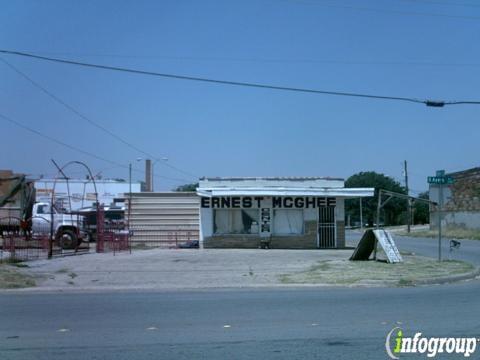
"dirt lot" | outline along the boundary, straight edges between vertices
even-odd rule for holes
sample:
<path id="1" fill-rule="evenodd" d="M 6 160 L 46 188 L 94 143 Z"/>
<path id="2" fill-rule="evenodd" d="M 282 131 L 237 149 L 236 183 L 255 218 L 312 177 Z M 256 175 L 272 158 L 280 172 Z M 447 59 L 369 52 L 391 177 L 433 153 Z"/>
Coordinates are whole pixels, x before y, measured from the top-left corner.
<path id="1" fill-rule="evenodd" d="M 207 249 L 199 250 L 193 249 L 171 250 L 155 249 L 116 254 L 91 254 L 47 260 L 29 261 L 28 267 L 15 269 L 21 273 L 32 277 L 37 286 L 28 290 L 56 290 L 67 291 L 71 290 L 160 289 L 181 289 L 278 286 L 341 286 L 410 285 L 415 283 L 415 279 L 462 274 L 471 272 L 473 267 L 468 264 L 460 262 L 446 262 L 441 265 L 431 259 L 412 256 L 405 257 L 406 263 L 394 265 L 376 262 L 353 262 L 347 261 L 353 250 L 307 250 Z"/>

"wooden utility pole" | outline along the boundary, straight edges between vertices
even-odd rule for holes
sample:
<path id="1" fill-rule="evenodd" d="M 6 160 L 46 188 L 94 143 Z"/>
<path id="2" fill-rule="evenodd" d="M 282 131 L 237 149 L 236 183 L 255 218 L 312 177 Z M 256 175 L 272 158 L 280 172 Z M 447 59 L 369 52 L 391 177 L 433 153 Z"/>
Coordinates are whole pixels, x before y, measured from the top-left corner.
<path id="1" fill-rule="evenodd" d="M 407 232 L 410 233 L 411 229 L 411 200 L 412 199 L 408 198 L 407 203 Z M 404 169 L 405 183 L 406 195 L 409 196 L 408 176 L 407 162 L 405 159 L 404 164 Z"/>
<path id="2" fill-rule="evenodd" d="M 360 229 L 364 230 L 363 229 L 363 209 L 362 198 L 358 199 L 360 200 Z"/>

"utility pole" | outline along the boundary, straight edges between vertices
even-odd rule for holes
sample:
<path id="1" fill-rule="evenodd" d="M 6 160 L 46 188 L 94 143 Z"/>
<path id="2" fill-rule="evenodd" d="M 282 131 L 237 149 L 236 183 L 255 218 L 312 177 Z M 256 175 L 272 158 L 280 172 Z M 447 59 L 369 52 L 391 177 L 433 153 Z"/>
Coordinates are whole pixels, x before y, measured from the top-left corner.
<path id="1" fill-rule="evenodd" d="M 362 198 L 359 199 L 360 203 L 360 229 L 364 230 L 363 229 L 363 211 Z"/>
<path id="2" fill-rule="evenodd" d="M 133 164 L 129 163 L 129 190 L 128 209 L 128 215 L 127 213 L 128 218 L 127 223 L 129 228 L 130 216 L 131 212 L 132 194 L 132 165 Z"/>
<path id="3" fill-rule="evenodd" d="M 411 200 L 412 199 L 408 198 L 407 203 L 407 232 L 410 233 L 411 229 Z M 407 162 L 405 159 L 404 164 L 404 169 L 405 183 L 406 195 L 409 196 L 408 176 Z"/>
<path id="4" fill-rule="evenodd" d="M 438 188 L 439 193 L 438 210 L 438 261 L 442 261 L 442 251 L 441 247 L 442 243 L 442 220 L 443 200 L 443 184 L 439 184 L 439 190 Z"/>
<path id="5" fill-rule="evenodd" d="M 132 165 L 133 164 L 129 163 L 129 191 L 130 195 L 132 191 Z"/>

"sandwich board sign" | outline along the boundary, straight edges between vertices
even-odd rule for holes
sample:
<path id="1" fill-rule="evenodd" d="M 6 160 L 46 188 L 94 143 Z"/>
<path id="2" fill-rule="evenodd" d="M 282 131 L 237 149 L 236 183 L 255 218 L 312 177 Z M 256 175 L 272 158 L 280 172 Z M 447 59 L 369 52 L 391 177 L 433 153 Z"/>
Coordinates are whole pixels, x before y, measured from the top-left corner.
<path id="1" fill-rule="evenodd" d="M 380 230 L 375 230 L 373 231 L 379 243 L 382 247 L 390 263 L 395 263 L 402 262 L 403 260 L 390 232 L 382 229 Z"/>
<path id="2" fill-rule="evenodd" d="M 384 251 L 387 257 L 387 261 L 390 263 L 395 263 L 404 262 L 390 232 L 382 229 L 377 230 L 367 230 L 362 237 L 350 259 L 351 260 L 368 260 L 370 256 L 374 250 L 375 246 L 375 242 L 378 242 Z"/>

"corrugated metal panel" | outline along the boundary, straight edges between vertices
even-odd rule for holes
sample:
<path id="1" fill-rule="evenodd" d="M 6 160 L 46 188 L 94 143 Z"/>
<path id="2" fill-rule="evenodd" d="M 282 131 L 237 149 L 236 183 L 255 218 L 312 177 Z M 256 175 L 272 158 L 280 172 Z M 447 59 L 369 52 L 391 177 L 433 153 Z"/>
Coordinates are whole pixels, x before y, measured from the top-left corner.
<path id="1" fill-rule="evenodd" d="M 170 193 L 132 193 L 131 200 L 131 210 L 128 209 L 130 196 L 126 193 L 126 212 L 132 232 L 132 242 L 147 242 L 164 241 L 171 238 L 174 239 L 181 234 L 185 238 L 190 236 L 193 240 L 198 239 L 199 225 L 199 214 L 200 198 L 195 192 L 172 192 Z"/>

